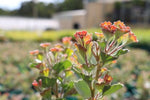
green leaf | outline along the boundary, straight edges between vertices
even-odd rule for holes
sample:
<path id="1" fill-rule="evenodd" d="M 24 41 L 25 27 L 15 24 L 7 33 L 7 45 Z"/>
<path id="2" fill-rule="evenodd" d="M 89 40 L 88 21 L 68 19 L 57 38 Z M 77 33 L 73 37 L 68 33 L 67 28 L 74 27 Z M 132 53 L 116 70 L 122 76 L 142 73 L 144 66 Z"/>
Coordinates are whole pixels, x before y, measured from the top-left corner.
<path id="1" fill-rule="evenodd" d="M 87 82 L 88 83 L 89 83 L 93 80 L 92 75 L 89 75 L 81 74 L 83 80 Z"/>
<path id="2" fill-rule="evenodd" d="M 103 52 L 101 52 L 101 56 L 103 63 L 104 64 L 105 64 L 117 59 L 117 57 L 114 57 L 107 54 Z"/>
<path id="3" fill-rule="evenodd" d="M 34 68 L 39 64 L 37 63 L 31 63 L 30 62 L 29 67 Z"/>
<path id="4" fill-rule="evenodd" d="M 115 33 L 115 35 L 116 39 L 117 39 L 123 35 L 124 34 L 126 33 L 119 30 L 118 29 Z"/>
<path id="5" fill-rule="evenodd" d="M 120 83 L 117 84 L 105 86 L 103 89 L 103 91 L 102 95 L 104 96 L 105 95 L 109 95 L 116 92 L 117 91 L 123 87 L 124 85 Z"/>
<path id="6" fill-rule="evenodd" d="M 47 89 L 46 89 L 39 94 L 42 96 L 42 100 L 51 100 L 51 92 L 49 88 Z"/>
<path id="7" fill-rule="evenodd" d="M 43 55 L 42 54 L 38 54 L 37 56 L 37 60 L 38 58 L 41 62 L 43 59 Z"/>
<path id="8" fill-rule="evenodd" d="M 127 49 L 122 49 L 118 51 L 116 55 L 117 56 L 125 54 L 129 52 L 129 50 Z"/>
<path id="9" fill-rule="evenodd" d="M 77 57 L 77 61 L 81 64 L 85 64 L 86 63 L 84 58 L 82 56 L 78 51 L 75 51 L 75 53 Z"/>
<path id="10" fill-rule="evenodd" d="M 98 42 L 99 46 L 100 46 L 101 50 L 104 50 L 106 46 L 106 42 Z"/>
<path id="11" fill-rule="evenodd" d="M 73 52 L 73 50 L 69 48 L 66 49 L 66 54 L 69 56 L 71 56 Z"/>
<path id="12" fill-rule="evenodd" d="M 39 78 L 38 76 L 37 82 L 40 78 L 42 81 L 42 86 L 43 88 L 52 87 L 55 85 L 56 81 L 56 79 L 54 78 L 49 78 L 44 76 L 40 76 Z"/>
<path id="13" fill-rule="evenodd" d="M 90 63 L 96 65 L 97 63 L 96 59 L 92 54 L 90 61 Z"/>
<path id="14" fill-rule="evenodd" d="M 96 67 L 91 65 L 89 68 L 86 64 L 82 64 L 82 66 L 86 71 L 90 72 Z"/>
<path id="15" fill-rule="evenodd" d="M 55 72 L 58 73 L 72 66 L 72 63 L 70 61 L 66 60 L 62 62 L 60 62 L 54 65 L 53 69 L 57 71 Z"/>
<path id="16" fill-rule="evenodd" d="M 64 95 L 64 96 L 68 96 L 66 95 L 70 93 L 70 92 L 74 87 L 74 83 L 72 82 L 68 82 L 70 83 L 62 84 L 62 86 L 65 94 Z"/>
<path id="17" fill-rule="evenodd" d="M 31 63 L 30 62 L 29 67 L 34 68 L 40 69 L 43 65 L 41 64 L 43 63 Z"/>
<path id="18" fill-rule="evenodd" d="M 96 89 L 101 93 L 102 92 L 105 85 L 105 83 L 101 83 L 99 84 L 98 82 L 95 86 Z"/>
<path id="19" fill-rule="evenodd" d="M 80 95 L 85 99 L 92 97 L 91 96 L 91 92 L 89 87 L 87 83 L 83 80 L 77 80 L 79 81 L 75 82 L 74 83 L 75 88 Z"/>

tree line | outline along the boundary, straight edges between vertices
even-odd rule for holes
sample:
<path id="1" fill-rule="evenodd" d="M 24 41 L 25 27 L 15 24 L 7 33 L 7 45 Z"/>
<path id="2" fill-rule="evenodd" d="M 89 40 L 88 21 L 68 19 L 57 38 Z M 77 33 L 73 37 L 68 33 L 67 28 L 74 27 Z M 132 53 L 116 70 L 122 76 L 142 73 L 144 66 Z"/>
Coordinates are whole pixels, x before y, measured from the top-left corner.
<path id="1" fill-rule="evenodd" d="M 36 3 L 32 1 L 28 1 L 27 3 L 27 1 L 22 3 L 19 9 L 11 10 L 12 11 L 8 10 L 5 10 L 0 8 L 0 15 L 18 16 L 31 17 L 36 17 L 51 18 L 53 14 L 59 12 L 63 11 L 72 10 L 83 9 L 83 3 L 82 1 L 84 0 L 64 0 L 64 2 L 58 3 L 50 3 L 46 4 L 42 2 L 38 2 Z"/>

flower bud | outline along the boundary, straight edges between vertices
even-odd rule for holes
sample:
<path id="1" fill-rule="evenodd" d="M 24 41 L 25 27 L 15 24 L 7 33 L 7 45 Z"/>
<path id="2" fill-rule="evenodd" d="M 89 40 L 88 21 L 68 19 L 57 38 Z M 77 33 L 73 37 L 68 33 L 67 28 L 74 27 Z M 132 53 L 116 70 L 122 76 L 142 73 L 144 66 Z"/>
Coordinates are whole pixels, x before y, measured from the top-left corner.
<path id="1" fill-rule="evenodd" d="M 95 35 L 100 39 L 104 38 L 104 34 L 102 33 L 97 33 L 96 31 Z"/>
<path id="2" fill-rule="evenodd" d="M 117 63 L 117 61 L 115 60 L 113 60 L 112 63 L 113 64 Z"/>
<path id="3" fill-rule="evenodd" d="M 90 43 L 92 40 L 92 36 L 89 34 L 84 37 L 84 41 L 86 45 L 90 44 Z"/>
<path id="4" fill-rule="evenodd" d="M 106 74 L 104 77 L 104 80 L 106 84 L 109 84 L 113 79 L 110 75 Z"/>
<path id="5" fill-rule="evenodd" d="M 129 40 L 133 41 L 131 42 L 136 42 L 137 44 L 138 41 L 136 37 L 133 32 L 130 32 L 129 35 Z"/>
<path id="6" fill-rule="evenodd" d="M 39 85 L 41 88 L 42 84 L 42 79 L 39 79 Z"/>
<path id="7" fill-rule="evenodd" d="M 108 39 L 114 35 L 117 29 L 118 28 L 114 25 L 112 25 L 112 24 L 109 20 L 108 22 L 104 21 L 106 22 L 100 24 L 100 28 L 101 27 L 104 34 L 107 39 Z"/>
<path id="8" fill-rule="evenodd" d="M 99 77 L 98 82 L 100 84 L 104 82 L 104 79 L 100 78 Z"/>
<path id="9" fill-rule="evenodd" d="M 30 51 L 30 55 L 35 55 L 39 54 L 39 50 L 32 50 L 34 51 Z"/>
<path id="10" fill-rule="evenodd" d="M 39 85 L 37 81 L 35 79 L 32 84 L 34 87 L 38 87 Z"/>
<path id="11" fill-rule="evenodd" d="M 67 45 L 71 44 L 71 41 L 72 37 L 64 37 L 62 40 L 63 44 Z"/>
<path id="12" fill-rule="evenodd" d="M 117 28 L 119 30 L 124 33 L 127 33 L 131 31 L 130 27 L 125 25 L 124 23 L 119 20 L 119 21 L 114 22 L 114 24 Z"/>
<path id="13" fill-rule="evenodd" d="M 50 51 L 53 52 L 59 52 L 63 50 L 64 49 L 60 48 L 54 47 L 55 48 L 51 48 Z"/>
<path id="14" fill-rule="evenodd" d="M 101 71 L 102 74 L 104 72 L 107 71 L 107 68 L 102 68 Z"/>
<path id="15" fill-rule="evenodd" d="M 50 45 L 50 43 L 42 43 L 39 45 L 43 48 L 49 47 Z"/>

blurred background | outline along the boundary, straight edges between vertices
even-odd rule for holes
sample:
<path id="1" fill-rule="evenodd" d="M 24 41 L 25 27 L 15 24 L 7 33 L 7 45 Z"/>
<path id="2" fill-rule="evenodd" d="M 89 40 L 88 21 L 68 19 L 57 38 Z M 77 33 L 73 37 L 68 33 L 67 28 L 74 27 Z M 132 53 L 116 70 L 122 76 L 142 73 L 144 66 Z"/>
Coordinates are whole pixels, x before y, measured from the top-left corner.
<path id="1" fill-rule="evenodd" d="M 34 79 L 37 78 L 37 70 L 30 69 L 29 65 L 31 58 L 28 52 L 35 49 L 39 49 L 39 44 L 43 42 L 51 42 L 53 43 L 60 42 L 62 37 L 68 36 L 72 36 L 77 30 L 86 30 L 91 33 L 97 32 L 101 32 L 99 24 L 104 21 L 110 21 L 112 22 L 118 20 L 124 21 L 127 25 L 131 26 L 132 30 L 137 36 L 139 43 L 127 46 L 132 50 L 127 55 L 123 55 L 118 61 L 118 62 L 111 67 L 114 80 L 114 83 L 118 81 L 125 84 L 125 88 L 114 94 L 106 98 L 106 100 L 150 100 L 150 0 L 0 0 L 0 69 L 0 100 L 40 100 L 40 96 L 34 89 L 31 84 Z"/>

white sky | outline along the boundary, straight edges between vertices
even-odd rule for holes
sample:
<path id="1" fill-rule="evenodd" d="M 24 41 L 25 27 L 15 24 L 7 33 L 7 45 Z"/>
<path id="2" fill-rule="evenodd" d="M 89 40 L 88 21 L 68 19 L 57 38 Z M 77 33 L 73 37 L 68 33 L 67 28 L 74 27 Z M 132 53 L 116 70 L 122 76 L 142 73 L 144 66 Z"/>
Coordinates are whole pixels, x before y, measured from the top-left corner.
<path id="1" fill-rule="evenodd" d="M 0 8 L 11 10 L 19 8 L 22 2 L 27 1 L 32 1 L 30 0 L 0 0 Z M 55 2 L 59 2 L 63 0 L 38 0 L 36 1 L 41 1 L 46 3 Z"/>

